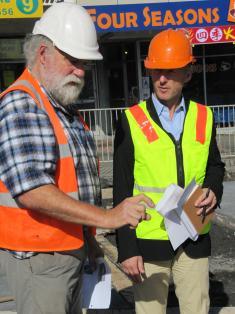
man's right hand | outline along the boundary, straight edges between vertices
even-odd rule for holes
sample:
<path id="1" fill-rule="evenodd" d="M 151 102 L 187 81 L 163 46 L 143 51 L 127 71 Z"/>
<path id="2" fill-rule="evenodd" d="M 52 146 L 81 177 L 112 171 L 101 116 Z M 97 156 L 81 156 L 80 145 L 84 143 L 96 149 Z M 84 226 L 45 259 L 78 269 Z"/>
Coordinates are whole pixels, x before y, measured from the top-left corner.
<path id="1" fill-rule="evenodd" d="M 143 220 L 149 220 L 151 217 L 147 214 L 146 213 L 146 208 L 148 207 L 153 208 L 154 204 L 150 198 L 142 194 L 136 196 L 127 198 L 118 205 L 112 209 L 107 211 L 106 213 L 107 223 L 110 227 L 116 229 L 123 226 L 128 224 L 133 227 L 135 227 Z"/>
<path id="2" fill-rule="evenodd" d="M 133 282 L 138 283 L 142 282 L 142 280 L 141 276 L 145 275 L 145 273 L 144 264 L 142 256 L 134 256 L 122 262 L 121 264 L 124 271 L 130 278 Z"/>
<path id="3" fill-rule="evenodd" d="M 144 195 L 140 195 L 128 198 L 112 209 L 108 210 L 80 201 L 78 201 L 62 192 L 54 184 L 47 184 L 21 194 L 17 199 L 17 200 L 22 207 L 31 210 L 36 211 L 49 216 L 63 221 L 90 226 L 95 226 L 101 228 L 110 228 L 116 229 L 128 224 L 129 226 L 136 227 L 141 220 L 147 220 L 150 218 L 145 211 L 147 207 L 154 207 L 154 205 L 150 198 Z"/>

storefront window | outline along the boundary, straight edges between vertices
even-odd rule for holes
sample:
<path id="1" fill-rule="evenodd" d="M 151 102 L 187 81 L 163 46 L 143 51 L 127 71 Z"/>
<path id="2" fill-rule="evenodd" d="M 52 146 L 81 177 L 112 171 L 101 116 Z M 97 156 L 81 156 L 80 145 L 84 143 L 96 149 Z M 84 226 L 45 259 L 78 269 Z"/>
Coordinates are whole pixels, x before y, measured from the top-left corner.
<path id="1" fill-rule="evenodd" d="M 235 54 L 235 45 L 232 43 L 228 43 L 224 44 L 210 44 L 205 46 L 206 56 L 211 55 L 215 56 L 221 54 Z"/>
<path id="2" fill-rule="evenodd" d="M 24 39 L 18 38 L 0 38 L 0 60 L 9 60 L 24 59 L 23 51 L 23 47 Z"/>
<path id="3" fill-rule="evenodd" d="M 96 75 L 96 71 L 95 64 L 90 63 L 86 68 L 85 71 L 85 84 L 81 94 L 78 99 L 77 104 L 78 108 L 87 109 L 89 109 L 96 108 L 97 104 L 97 90 Z"/>
<path id="4" fill-rule="evenodd" d="M 202 47 L 204 46 L 200 45 L 194 45 L 193 48 L 193 54 L 197 59 L 197 57 L 201 57 L 203 53 L 203 48 Z"/>
<path id="5" fill-rule="evenodd" d="M 103 48 L 105 52 L 104 59 L 104 63 L 106 72 L 108 77 L 109 95 L 110 101 L 109 105 L 114 108 L 119 107 L 127 107 L 138 101 L 138 93 L 137 84 L 138 80 L 137 75 L 137 66 L 135 45 L 134 41 L 129 43 L 119 43 L 103 45 Z"/>
<path id="6" fill-rule="evenodd" d="M 206 60 L 206 74 L 207 96 L 207 103 L 210 105 L 220 105 L 235 104 L 235 55 L 233 56 L 229 56 L 207 57 Z"/>
<path id="7" fill-rule="evenodd" d="M 24 40 L 21 38 L 0 38 L 0 92 L 4 90 L 16 80 L 22 72 L 25 66 L 24 64 L 23 45 Z"/>
<path id="8" fill-rule="evenodd" d="M 4 90 L 12 84 L 20 75 L 22 73 L 25 66 L 24 63 L 0 63 L 0 92 L 4 91 Z"/>
<path id="9" fill-rule="evenodd" d="M 185 97 L 200 103 L 205 103 L 204 94 L 203 75 L 203 59 L 201 58 L 197 58 L 197 62 L 192 65 L 192 79 L 186 85 L 184 89 L 183 93 Z"/>

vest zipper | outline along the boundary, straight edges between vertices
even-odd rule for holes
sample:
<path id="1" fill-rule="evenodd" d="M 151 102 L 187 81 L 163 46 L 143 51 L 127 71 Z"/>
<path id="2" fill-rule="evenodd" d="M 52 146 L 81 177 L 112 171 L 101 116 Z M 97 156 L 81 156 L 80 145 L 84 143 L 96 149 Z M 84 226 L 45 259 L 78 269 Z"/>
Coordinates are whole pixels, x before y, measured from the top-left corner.
<path id="1" fill-rule="evenodd" d="M 173 135 L 162 128 L 165 132 L 171 139 L 174 144 L 175 148 L 176 159 L 177 169 L 177 182 L 180 187 L 184 188 L 185 186 L 184 168 L 183 163 L 183 159 L 182 146 L 181 144 L 182 140 L 183 130 L 180 136 L 180 138 L 177 142 Z"/>
<path id="2" fill-rule="evenodd" d="M 175 143 L 176 158 L 177 164 L 177 171 L 178 185 L 184 188 L 185 182 L 184 173 L 183 160 L 182 147 L 180 139 L 179 141 L 174 141 Z"/>

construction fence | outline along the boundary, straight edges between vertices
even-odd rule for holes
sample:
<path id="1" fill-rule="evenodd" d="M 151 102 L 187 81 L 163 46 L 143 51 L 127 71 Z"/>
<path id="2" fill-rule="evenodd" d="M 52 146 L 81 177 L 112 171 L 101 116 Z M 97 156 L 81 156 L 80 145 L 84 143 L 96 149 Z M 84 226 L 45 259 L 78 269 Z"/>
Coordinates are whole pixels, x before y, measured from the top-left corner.
<path id="1" fill-rule="evenodd" d="M 101 163 L 106 162 L 112 162 L 113 158 L 114 142 L 114 138 L 117 122 L 121 114 L 126 108 L 103 108 L 99 109 L 92 109 L 80 110 L 86 122 L 90 127 L 93 132 L 97 148 L 98 155 L 100 159 Z M 232 158 L 235 159 L 235 105 L 227 105 L 225 106 L 211 106 L 214 116 L 217 132 L 217 140 L 220 151 L 223 158 L 228 159 Z"/>

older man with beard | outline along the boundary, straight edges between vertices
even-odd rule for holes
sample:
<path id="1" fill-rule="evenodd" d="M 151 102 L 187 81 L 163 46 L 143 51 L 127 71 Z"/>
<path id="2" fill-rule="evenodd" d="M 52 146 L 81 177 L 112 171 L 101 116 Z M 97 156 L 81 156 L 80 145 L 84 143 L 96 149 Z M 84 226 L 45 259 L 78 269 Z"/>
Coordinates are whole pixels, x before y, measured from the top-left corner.
<path id="1" fill-rule="evenodd" d="M 50 314 L 81 313 L 80 304 L 81 269 L 84 259 L 88 256 L 92 265 L 95 266 L 95 257 L 103 254 L 95 239 L 93 226 L 108 228 L 116 228 L 128 224 L 135 227 L 141 219 L 145 219 L 145 206 L 153 206 L 151 200 L 143 195 L 127 199 L 109 211 L 99 207 L 101 198 L 100 187 L 94 143 L 90 132 L 81 119 L 70 107 L 77 99 L 84 85 L 85 67 L 86 61 L 103 59 L 98 49 L 94 25 L 87 11 L 76 4 L 60 3 L 50 7 L 36 24 L 32 34 L 26 38 L 24 49 L 27 63 L 27 67 L 19 79 L 0 95 L 0 137 L 1 153 L 0 162 L 0 265 L 6 272 L 8 282 L 15 299 L 18 314 Z"/>

